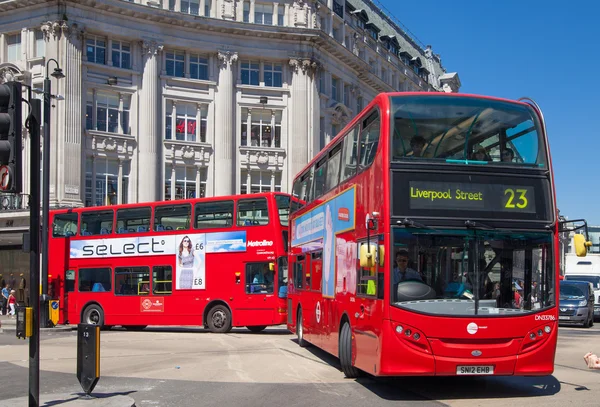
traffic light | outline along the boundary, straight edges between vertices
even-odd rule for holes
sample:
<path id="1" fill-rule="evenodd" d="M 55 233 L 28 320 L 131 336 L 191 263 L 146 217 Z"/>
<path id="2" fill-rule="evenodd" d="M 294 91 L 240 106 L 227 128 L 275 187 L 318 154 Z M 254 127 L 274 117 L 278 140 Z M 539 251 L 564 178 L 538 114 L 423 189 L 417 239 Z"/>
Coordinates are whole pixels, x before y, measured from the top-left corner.
<path id="1" fill-rule="evenodd" d="M 0 192 L 17 193 L 21 193 L 22 187 L 22 87 L 20 82 L 7 82 L 0 85 Z"/>

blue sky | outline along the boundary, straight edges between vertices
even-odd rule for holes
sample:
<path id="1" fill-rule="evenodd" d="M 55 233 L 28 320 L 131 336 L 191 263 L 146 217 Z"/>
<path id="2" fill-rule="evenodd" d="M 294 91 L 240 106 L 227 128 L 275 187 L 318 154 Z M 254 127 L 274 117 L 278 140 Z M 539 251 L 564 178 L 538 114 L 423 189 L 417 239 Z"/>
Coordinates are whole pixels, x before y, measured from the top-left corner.
<path id="1" fill-rule="evenodd" d="M 562 214 L 572 219 L 585 217 L 590 225 L 600 225 L 600 184 L 597 180 L 600 174 L 600 96 L 595 84 L 600 81 L 596 69 L 600 61 L 598 42 L 600 38 L 600 25 L 596 20 L 600 5 L 591 0 L 566 2 L 534 0 L 516 0 L 486 1 L 466 0 L 418 2 L 414 1 L 377 0 L 388 10 L 423 43 L 432 45 L 434 52 L 441 55 L 443 65 L 448 72 L 458 72 L 462 83 L 461 92 L 487 95 L 515 99 L 526 95 L 539 103 L 546 120 L 556 183 L 558 207 Z"/>

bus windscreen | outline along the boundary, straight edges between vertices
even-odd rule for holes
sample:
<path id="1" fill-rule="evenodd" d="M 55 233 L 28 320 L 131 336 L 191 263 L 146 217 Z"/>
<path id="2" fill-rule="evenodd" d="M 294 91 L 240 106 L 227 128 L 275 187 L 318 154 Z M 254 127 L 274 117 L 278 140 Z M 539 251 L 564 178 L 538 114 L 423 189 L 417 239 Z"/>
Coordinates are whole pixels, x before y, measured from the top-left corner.
<path id="1" fill-rule="evenodd" d="M 474 97 L 416 96 L 391 96 L 391 116 L 392 161 L 424 159 L 453 163 L 512 166 L 526 166 L 538 168 L 547 168 L 547 154 L 539 121 L 533 109 L 528 105 Z"/>

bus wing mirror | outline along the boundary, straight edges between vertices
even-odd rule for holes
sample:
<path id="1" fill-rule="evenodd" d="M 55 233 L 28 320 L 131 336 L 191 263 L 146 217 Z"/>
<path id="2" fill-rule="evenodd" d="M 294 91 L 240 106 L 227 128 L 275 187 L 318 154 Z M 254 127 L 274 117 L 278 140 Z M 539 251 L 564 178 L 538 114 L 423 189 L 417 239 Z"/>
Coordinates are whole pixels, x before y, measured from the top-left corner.
<path id="1" fill-rule="evenodd" d="M 592 247 L 592 242 L 588 241 L 586 241 L 585 236 L 581 234 L 575 234 L 573 237 L 574 246 L 576 255 L 579 257 L 584 257 L 587 255 L 588 247 Z"/>
<path id="2" fill-rule="evenodd" d="M 366 268 L 370 268 L 374 266 L 375 262 L 377 246 L 376 244 L 369 244 L 371 245 L 365 243 L 360 246 L 360 266 Z"/>

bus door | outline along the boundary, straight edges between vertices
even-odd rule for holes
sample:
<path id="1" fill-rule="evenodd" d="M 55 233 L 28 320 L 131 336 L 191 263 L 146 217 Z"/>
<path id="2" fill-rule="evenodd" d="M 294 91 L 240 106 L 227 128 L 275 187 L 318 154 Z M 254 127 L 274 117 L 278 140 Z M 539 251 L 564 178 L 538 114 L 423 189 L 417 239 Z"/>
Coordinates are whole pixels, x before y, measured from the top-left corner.
<path id="1" fill-rule="evenodd" d="M 72 317 L 77 315 L 76 310 L 76 296 L 72 294 L 72 301 L 69 300 L 69 294 L 75 292 L 76 278 L 76 273 L 74 269 L 66 270 L 65 275 L 64 287 L 59 288 L 59 290 L 64 290 L 63 295 L 62 302 L 59 306 L 63 312 L 63 317 L 62 322 L 65 323 L 69 322 L 70 316 Z"/>
<path id="2" fill-rule="evenodd" d="M 238 324 L 247 326 L 258 325 L 266 325 L 274 323 L 274 307 L 278 307 L 276 299 L 277 293 L 274 292 L 275 282 L 275 271 L 273 262 L 253 262 L 251 263 L 246 263 L 244 275 L 245 283 L 245 294 L 243 304 L 239 309 L 238 313 Z"/>
<path id="3" fill-rule="evenodd" d="M 354 317 L 353 325 L 355 334 L 357 351 L 356 355 L 356 366 L 369 373 L 375 373 L 374 366 L 378 363 L 379 347 L 379 339 L 383 317 L 383 274 L 380 269 L 376 255 L 376 260 L 372 267 L 361 267 L 359 259 L 357 266 L 357 280 L 356 301 L 357 309 L 351 317 Z M 371 237 L 370 244 L 371 247 L 378 245 L 377 238 Z M 361 241 L 358 243 L 359 253 L 361 253 L 361 246 L 367 246 L 367 241 Z"/>
<path id="4" fill-rule="evenodd" d="M 329 304 L 325 303 L 330 301 L 325 299 L 322 294 L 323 272 L 323 251 L 319 250 L 310 254 L 310 289 L 311 305 L 312 313 L 306 315 L 305 319 L 309 325 L 313 328 L 313 333 L 318 337 L 311 340 L 316 345 L 321 347 L 324 343 L 324 339 L 327 314 L 326 309 Z"/>

